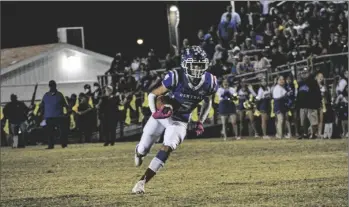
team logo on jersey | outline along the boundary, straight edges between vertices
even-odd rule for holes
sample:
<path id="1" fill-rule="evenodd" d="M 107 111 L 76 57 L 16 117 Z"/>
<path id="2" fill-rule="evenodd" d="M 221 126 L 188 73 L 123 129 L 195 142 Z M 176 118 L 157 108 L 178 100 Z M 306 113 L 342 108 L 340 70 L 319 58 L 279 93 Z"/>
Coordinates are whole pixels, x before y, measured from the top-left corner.
<path id="1" fill-rule="evenodd" d="M 206 91 L 205 90 L 201 90 L 197 93 L 199 93 L 199 95 L 205 95 Z"/>

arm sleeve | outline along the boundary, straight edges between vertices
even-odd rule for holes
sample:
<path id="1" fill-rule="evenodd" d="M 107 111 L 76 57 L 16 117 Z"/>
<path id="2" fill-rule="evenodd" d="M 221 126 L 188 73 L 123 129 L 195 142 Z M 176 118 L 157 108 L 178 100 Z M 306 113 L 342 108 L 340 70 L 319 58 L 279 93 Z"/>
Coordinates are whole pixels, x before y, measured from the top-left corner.
<path id="1" fill-rule="evenodd" d="M 258 93 L 256 97 L 257 100 L 261 100 L 263 97 L 263 89 L 261 88 L 259 88 Z"/>
<path id="2" fill-rule="evenodd" d="M 162 81 L 163 86 L 170 90 L 175 88 L 177 86 L 178 80 L 178 74 L 176 70 L 172 70 L 174 71 L 170 71 L 167 73 Z"/>

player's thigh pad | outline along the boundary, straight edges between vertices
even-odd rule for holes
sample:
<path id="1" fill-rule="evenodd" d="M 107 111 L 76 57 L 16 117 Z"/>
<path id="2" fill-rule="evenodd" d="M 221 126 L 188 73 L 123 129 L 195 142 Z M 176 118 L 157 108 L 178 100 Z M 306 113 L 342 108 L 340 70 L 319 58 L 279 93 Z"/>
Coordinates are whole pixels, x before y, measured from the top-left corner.
<path id="1" fill-rule="evenodd" d="M 143 129 L 143 133 L 140 141 L 137 148 L 138 153 L 142 154 L 143 155 L 147 154 L 152 146 L 155 142 L 161 135 L 165 129 L 165 127 L 157 120 L 152 117 L 150 117 L 147 122 L 144 128 Z"/>
<path id="2" fill-rule="evenodd" d="M 187 129 L 187 125 L 185 123 L 177 122 L 173 122 L 171 126 L 166 127 L 164 136 L 164 140 L 163 144 L 172 148 L 172 150 L 175 150 L 180 143 L 183 142 L 184 138 L 185 138 Z"/>

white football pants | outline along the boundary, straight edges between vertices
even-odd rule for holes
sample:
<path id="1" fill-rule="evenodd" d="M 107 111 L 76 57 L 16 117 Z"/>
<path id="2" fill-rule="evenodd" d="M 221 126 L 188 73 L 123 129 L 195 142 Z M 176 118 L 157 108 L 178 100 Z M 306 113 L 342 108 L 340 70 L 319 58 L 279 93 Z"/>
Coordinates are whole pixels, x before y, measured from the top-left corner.
<path id="1" fill-rule="evenodd" d="M 163 145 L 168 146 L 175 150 L 179 144 L 183 141 L 186 135 L 187 127 L 187 123 L 179 121 L 173 121 L 171 117 L 166 119 L 155 119 L 151 116 L 143 129 L 143 133 L 140 141 L 137 148 L 137 152 L 140 154 L 145 155 L 149 152 L 151 148 L 165 130 Z"/>

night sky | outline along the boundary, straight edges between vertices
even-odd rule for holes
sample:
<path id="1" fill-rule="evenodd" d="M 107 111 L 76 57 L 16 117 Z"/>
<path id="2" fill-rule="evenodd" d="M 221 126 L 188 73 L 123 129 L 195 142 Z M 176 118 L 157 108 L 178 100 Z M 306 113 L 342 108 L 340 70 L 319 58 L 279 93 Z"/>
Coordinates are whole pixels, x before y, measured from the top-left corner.
<path id="1" fill-rule="evenodd" d="M 90 50 L 111 56 L 118 52 L 122 52 L 127 58 L 135 55 L 143 55 L 150 48 L 154 48 L 160 57 L 164 57 L 168 51 L 169 45 L 168 29 L 166 9 L 166 2 L 1 2 L 1 48 L 7 48 L 34 45 L 53 43 L 57 42 L 57 27 L 83 26 L 85 33 L 85 47 Z M 217 25 L 223 12 L 225 12 L 225 7 L 231 2 L 179 2 L 180 18 L 180 39 L 187 37 L 191 40 L 196 38 L 198 29 L 203 29 L 208 30 L 209 26 L 213 24 Z M 137 38 L 144 38 L 144 43 L 142 48 L 136 44 Z"/>

